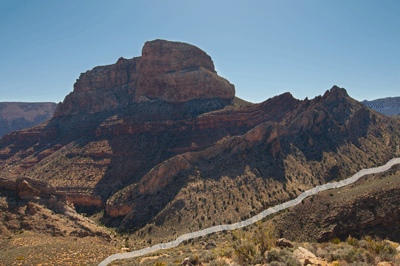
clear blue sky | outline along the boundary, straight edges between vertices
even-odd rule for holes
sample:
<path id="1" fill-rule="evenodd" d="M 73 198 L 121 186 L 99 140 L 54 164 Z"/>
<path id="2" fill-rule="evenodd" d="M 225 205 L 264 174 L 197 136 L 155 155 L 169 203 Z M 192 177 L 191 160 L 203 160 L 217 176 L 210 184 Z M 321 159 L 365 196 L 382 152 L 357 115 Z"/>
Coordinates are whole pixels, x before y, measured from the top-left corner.
<path id="1" fill-rule="evenodd" d="M 236 96 L 254 102 L 260 102 L 281 93 L 290 91 L 297 99 L 312 98 L 323 93 L 334 85 L 346 88 L 350 96 L 358 100 L 400 96 L 400 1 L 355 1 L 351 0 L 335 1 L 322 0 L 302 1 L 297 0 L 255 1 L 199 1 L 194 0 L 172 1 L 122 1 L 114 0 L 22 1 L 14 0 L 0 2 L 0 101 L 26 101 L 30 102 L 45 101 L 59 102 L 73 90 L 73 85 L 79 74 L 99 65 L 114 64 L 119 57 L 130 58 L 140 56 L 143 42 L 156 39 L 187 42 L 201 48 L 212 57 L 218 73 L 236 86 Z"/>

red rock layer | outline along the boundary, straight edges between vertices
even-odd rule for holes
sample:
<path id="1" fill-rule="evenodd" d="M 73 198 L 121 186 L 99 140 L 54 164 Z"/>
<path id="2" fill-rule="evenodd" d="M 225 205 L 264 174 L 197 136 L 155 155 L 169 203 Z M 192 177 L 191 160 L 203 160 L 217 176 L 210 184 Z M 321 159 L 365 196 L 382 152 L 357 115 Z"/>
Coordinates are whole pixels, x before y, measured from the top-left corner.
<path id="1" fill-rule="evenodd" d="M 120 107 L 125 107 L 134 102 L 149 101 L 153 99 L 158 99 L 173 103 L 179 103 L 194 99 L 205 99 L 218 98 L 226 100 L 233 100 L 235 93 L 234 86 L 225 79 L 216 74 L 212 60 L 203 50 L 189 44 L 159 40 L 146 42 L 142 51 L 142 57 L 129 59 L 120 58 L 116 64 L 96 67 L 86 73 L 82 73 L 74 85 L 74 91 L 67 96 L 62 104 L 57 107 L 54 116 L 73 115 L 79 113 L 95 113 L 107 110 L 114 110 Z"/>

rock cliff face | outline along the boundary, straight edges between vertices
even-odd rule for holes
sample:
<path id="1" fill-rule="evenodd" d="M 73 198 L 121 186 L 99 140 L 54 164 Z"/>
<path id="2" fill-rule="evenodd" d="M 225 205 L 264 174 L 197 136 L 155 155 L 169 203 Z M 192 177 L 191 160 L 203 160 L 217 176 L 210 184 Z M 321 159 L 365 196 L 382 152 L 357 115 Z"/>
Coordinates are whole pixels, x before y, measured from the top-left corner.
<path id="1" fill-rule="evenodd" d="M 74 85 L 74 91 L 67 96 L 63 103 L 58 106 L 54 116 L 72 115 L 79 113 L 95 113 L 107 110 L 114 110 L 118 108 L 126 107 L 135 102 L 144 102 L 160 100 L 170 103 L 182 103 L 196 99 L 209 99 L 218 98 L 230 102 L 234 97 L 235 93 L 234 86 L 225 79 L 216 74 L 212 60 L 205 52 L 190 44 L 160 40 L 146 42 L 143 48 L 141 57 L 130 59 L 121 58 L 113 65 L 96 67 L 90 71 L 83 73 Z"/>

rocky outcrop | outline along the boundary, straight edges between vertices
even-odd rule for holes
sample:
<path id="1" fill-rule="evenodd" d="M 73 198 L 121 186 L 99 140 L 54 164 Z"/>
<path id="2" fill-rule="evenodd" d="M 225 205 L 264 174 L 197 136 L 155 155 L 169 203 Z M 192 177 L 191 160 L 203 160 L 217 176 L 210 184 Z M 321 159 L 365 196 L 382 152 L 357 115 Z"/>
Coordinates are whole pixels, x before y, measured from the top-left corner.
<path id="1" fill-rule="evenodd" d="M 235 93 L 234 86 L 225 79 L 216 74 L 212 60 L 205 52 L 190 44 L 160 40 L 146 42 L 142 50 L 142 56 L 130 59 L 120 58 L 115 64 L 97 67 L 81 75 L 74 85 L 74 89 L 57 108 L 54 116 L 72 115 L 80 113 L 95 113 L 107 110 L 114 110 L 118 108 L 128 107 L 135 102 L 139 103 L 159 100 L 171 103 L 182 103 L 196 99 L 209 99 L 218 98 L 230 102 L 234 97 Z"/>
<path id="2" fill-rule="evenodd" d="M 106 206 L 106 211 L 109 216 L 113 217 L 124 216 L 132 212 L 132 207 L 127 204 L 116 204 L 108 203 Z"/>
<path id="3" fill-rule="evenodd" d="M 281 247 L 287 247 L 292 248 L 294 246 L 292 242 L 284 238 L 281 238 L 276 241 L 276 246 Z"/>
<path id="4" fill-rule="evenodd" d="M 301 247 L 296 248 L 293 253 L 293 257 L 294 257 L 300 261 L 302 265 L 324 265 L 320 263 L 322 262 L 319 257 L 318 259 L 313 253 L 306 249 L 300 246 Z"/>
<path id="5" fill-rule="evenodd" d="M 6 235 L 14 231 L 23 229 L 43 233 L 48 233 L 54 236 L 77 236 L 81 237 L 88 236 L 99 236 L 104 238 L 110 240 L 109 232 L 99 227 L 92 221 L 76 213 L 73 203 L 68 201 L 65 193 L 58 192 L 46 182 L 35 180 L 28 178 L 19 178 L 15 180 L 0 178 L 0 228 L 6 228 L 6 232 L 1 230 L 2 235 Z"/>
<path id="6" fill-rule="evenodd" d="M 67 193 L 66 198 L 68 201 L 74 204 L 80 206 L 86 206 L 84 207 L 93 206 L 100 207 L 98 208 L 104 207 L 104 203 L 100 197 L 95 195 L 87 195 L 75 193 Z"/>

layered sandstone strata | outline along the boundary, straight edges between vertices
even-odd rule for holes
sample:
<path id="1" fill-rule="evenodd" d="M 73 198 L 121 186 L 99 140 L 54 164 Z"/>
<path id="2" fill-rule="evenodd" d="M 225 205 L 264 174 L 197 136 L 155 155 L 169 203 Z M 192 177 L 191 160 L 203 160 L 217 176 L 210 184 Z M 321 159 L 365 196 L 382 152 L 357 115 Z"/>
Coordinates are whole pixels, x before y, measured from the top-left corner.
<path id="1" fill-rule="evenodd" d="M 142 56 L 130 59 L 120 58 L 115 64 L 96 67 L 89 71 L 82 73 L 74 85 L 74 89 L 57 108 L 54 117 L 81 113 L 95 113 L 107 110 L 114 110 L 118 108 L 126 107 L 135 102 L 160 100 L 172 103 L 181 103 L 196 99 L 209 99 L 218 98 L 229 102 L 234 98 L 235 92 L 234 86 L 225 79 L 217 75 L 212 59 L 204 51 L 190 44 L 160 40 L 146 42 L 142 51 Z"/>

